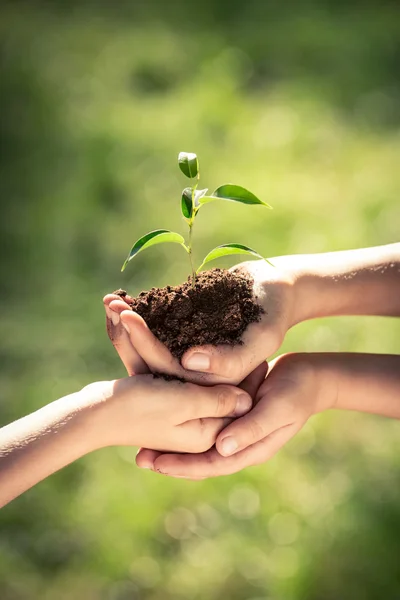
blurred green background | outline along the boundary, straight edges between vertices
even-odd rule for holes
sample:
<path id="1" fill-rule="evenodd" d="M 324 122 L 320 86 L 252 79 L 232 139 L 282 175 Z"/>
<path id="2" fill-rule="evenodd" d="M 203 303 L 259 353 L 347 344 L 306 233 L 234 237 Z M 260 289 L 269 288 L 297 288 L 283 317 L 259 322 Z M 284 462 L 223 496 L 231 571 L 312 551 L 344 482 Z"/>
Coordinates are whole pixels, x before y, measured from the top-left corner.
<path id="1" fill-rule="evenodd" d="M 396 2 L 318 2 L 214 1 L 38 2 L 1 2 L 0 29 L 1 72 L 0 241 L 2 251 L 0 287 L 1 381 L 0 420 L 4 424 L 93 381 L 125 375 L 105 333 L 101 296 L 119 286 L 135 293 L 152 286 L 180 283 L 188 274 L 187 259 L 177 246 L 153 248 L 121 274 L 119 269 L 131 244 L 141 234 L 157 226 L 184 231 L 179 209 L 180 190 L 186 185 L 175 160 L 180 150 L 198 152 L 204 185 L 210 188 L 230 180 L 248 187 L 276 208 L 273 212 L 233 204 L 207 205 L 197 225 L 197 259 L 215 244 L 236 241 L 253 246 L 266 255 L 317 252 L 383 244 L 398 240 L 400 219 L 400 79 L 400 18 Z M 269 464 L 230 477 L 196 483 L 169 479 L 136 469 L 134 448 L 107 449 L 91 455 L 59 472 L 1 510 L 0 517 L 0 599 L 211 600 L 390 599 L 400 598 L 400 432 L 398 423 L 372 416 L 337 413 L 318 416 Z M 340 318 L 304 323 L 290 332 L 282 350 L 399 352 L 400 326 L 392 319 Z"/>

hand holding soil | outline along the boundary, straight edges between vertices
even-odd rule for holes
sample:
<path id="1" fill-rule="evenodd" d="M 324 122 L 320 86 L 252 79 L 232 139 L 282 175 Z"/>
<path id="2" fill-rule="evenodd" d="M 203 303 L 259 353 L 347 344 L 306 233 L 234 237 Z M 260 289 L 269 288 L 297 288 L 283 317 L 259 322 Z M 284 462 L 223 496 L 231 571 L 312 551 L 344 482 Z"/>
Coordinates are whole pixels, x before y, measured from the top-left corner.
<path id="1" fill-rule="evenodd" d="M 153 372 L 166 374 L 205 385 L 220 383 L 231 383 L 236 385 L 245 379 L 254 369 L 279 348 L 289 327 L 293 324 L 295 303 L 293 277 L 289 271 L 272 267 L 263 260 L 239 264 L 226 273 L 232 278 L 233 286 L 237 275 L 247 284 L 239 288 L 242 297 L 235 296 L 234 286 L 231 290 L 225 285 L 221 297 L 216 299 L 215 307 L 204 315 L 205 322 L 199 322 L 197 330 L 191 314 L 197 312 L 197 306 L 190 308 L 186 316 L 171 314 L 171 328 L 175 327 L 175 336 L 165 344 L 160 341 L 156 323 L 148 319 L 145 308 L 139 307 L 143 317 L 132 311 L 139 303 L 129 296 L 108 295 L 104 300 L 108 316 L 108 328 L 109 336 L 129 372 L 143 372 L 145 364 Z M 173 299 L 166 309 L 164 304 L 161 308 L 168 319 L 168 309 L 174 303 Z M 187 330 L 182 336 L 181 329 L 187 322 Z M 190 305 L 190 286 L 188 286 L 189 296 L 185 298 Z M 111 317 L 116 323 L 111 327 Z M 171 287 L 168 295 L 174 295 Z M 204 339 L 208 343 L 199 345 Z M 180 293 L 183 286 L 177 286 Z"/>

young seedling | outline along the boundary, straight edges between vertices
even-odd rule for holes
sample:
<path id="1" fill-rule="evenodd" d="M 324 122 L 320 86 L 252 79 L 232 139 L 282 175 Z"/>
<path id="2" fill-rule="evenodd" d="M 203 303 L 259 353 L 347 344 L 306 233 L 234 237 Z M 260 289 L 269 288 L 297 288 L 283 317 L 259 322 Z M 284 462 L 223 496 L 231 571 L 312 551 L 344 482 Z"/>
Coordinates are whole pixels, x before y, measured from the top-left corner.
<path id="1" fill-rule="evenodd" d="M 197 273 L 209 262 L 223 256 L 238 254 L 244 254 L 267 260 L 254 250 L 247 246 L 236 243 L 231 243 L 218 246 L 208 253 L 199 267 L 195 269 L 192 257 L 192 238 L 195 219 L 200 209 L 205 204 L 217 200 L 226 200 L 251 205 L 261 205 L 268 208 L 272 207 L 241 186 L 230 184 L 219 186 L 211 195 L 207 195 L 208 189 L 199 190 L 198 186 L 200 178 L 199 165 L 197 154 L 181 152 L 178 157 L 179 168 L 185 176 L 194 181 L 193 187 L 187 187 L 182 191 L 181 204 L 181 210 L 189 229 L 187 241 L 178 233 L 163 229 L 158 229 L 150 232 L 138 239 L 132 247 L 120 271 L 124 271 L 128 263 L 140 252 L 154 245 L 167 242 L 180 244 L 188 254 L 192 273 L 192 285 L 195 285 Z"/>

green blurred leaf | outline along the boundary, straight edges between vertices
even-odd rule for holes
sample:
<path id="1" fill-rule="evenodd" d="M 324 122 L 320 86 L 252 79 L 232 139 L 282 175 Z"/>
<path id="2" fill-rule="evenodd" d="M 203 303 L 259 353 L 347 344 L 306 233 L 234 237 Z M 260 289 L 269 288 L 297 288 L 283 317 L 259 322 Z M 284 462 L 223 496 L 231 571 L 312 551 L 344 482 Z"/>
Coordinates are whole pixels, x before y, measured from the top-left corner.
<path id="1" fill-rule="evenodd" d="M 256 197 L 255 195 L 244 187 L 232 184 L 224 184 L 216 189 L 211 196 L 203 196 L 200 200 L 200 204 L 204 204 L 219 199 L 228 200 L 250 205 L 262 205 L 272 209 L 270 205 Z"/>
<path id="2" fill-rule="evenodd" d="M 154 245 L 165 243 L 177 243 L 186 248 L 183 237 L 180 234 L 163 229 L 159 229 L 148 233 L 137 240 L 131 249 L 120 271 L 124 271 L 128 263 L 140 252 Z"/>
<path id="3" fill-rule="evenodd" d="M 254 250 L 247 246 L 241 244 L 233 243 L 229 244 L 221 245 L 215 248 L 209 252 L 198 269 L 197 272 L 201 270 L 205 264 L 214 260 L 221 257 L 226 256 L 237 254 L 243 254 L 251 255 L 264 260 L 270 262 Z"/>
<path id="4" fill-rule="evenodd" d="M 182 213 L 185 218 L 189 220 L 192 218 L 193 212 L 193 188 L 188 187 L 183 190 L 182 194 L 181 203 L 181 207 Z"/>
<path id="5" fill-rule="evenodd" d="M 199 166 L 198 162 L 197 155 L 193 153 L 180 152 L 178 156 L 178 162 L 180 170 L 189 178 L 193 178 L 197 176 L 199 170 Z"/>

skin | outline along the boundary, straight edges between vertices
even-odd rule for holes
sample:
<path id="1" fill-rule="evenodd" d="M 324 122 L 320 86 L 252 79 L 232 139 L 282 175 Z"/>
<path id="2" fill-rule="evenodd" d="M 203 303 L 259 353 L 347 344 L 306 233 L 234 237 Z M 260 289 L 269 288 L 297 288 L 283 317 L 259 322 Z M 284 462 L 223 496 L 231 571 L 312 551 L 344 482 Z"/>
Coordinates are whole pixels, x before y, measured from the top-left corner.
<path id="1" fill-rule="evenodd" d="M 247 269 L 253 276 L 257 293 L 267 310 L 261 322 L 248 328 L 244 337 L 244 345 L 237 348 L 199 348 L 190 350 L 179 364 L 151 333 L 141 318 L 127 309 L 127 305 L 114 295 L 104 298 L 107 320 L 107 331 L 130 376 L 125 379 L 91 384 L 79 392 L 58 400 L 0 430 L 0 506 L 5 504 L 52 473 L 93 450 L 112 445 L 143 445 L 154 449 L 142 449 L 137 455 L 137 464 L 172 476 L 196 479 L 232 473 L 271 458 L 304 424 L 311 415 L 332 408 L 364 411 L 400 419 L 400 360 L 399 356 L 344 354 L 299 354 L 285 355 L 274 360 L 266 378 L 267 366 L 263 358 L 278 349 L 288 328 L 303 320 L 328 315 L 360 314 L 400 316 L 400 244 L 378 248 L 312 256 L 275 258 L 273 271 L 263 261 L 243 264 L 236 268 Z M 159 371 L 185 377 L 187 383 L 159 381 L 149 375 L 149 371 Z M 240 388 L 230 385 L 240 383 Z"/>
<path id="2" fill-rule="evenodd" d="M 204 385 L 226 382 L 237 384 L 260 363 L 279 348 L 288 329 L 300 322 L 312 318 L 340 315 L 367 315 L 400 316 L 400 243 L 381 247 L 324 254 L 272 258 L 275 269 L 263 261 L 250 262 L 234 267 L 249 271 L 253 277 L 255 289 L 265 310 L 264 319 L 245 330 L 243 347 L 194 347 L 183 356 L 181 365 L 152 334 L 140 316 L 127 309 L 127 305 L 116 296 L 106 296 L 105 303 L 108 316 L 121 334 L 112 340 L 127 368 L 143 368 L 143 361 L 152 370 L 167 372 Z M 255 406 L 249 414 L 231 424 L 218 436 L 216 447 L 198 456 L 162 454 L 146 449 L 138 453 L 137 466 L 157 469 L 169 475 L 192 478 L 199 478 L 227 474 L 267 460 L 297 432 L 311 415 L 320 410 L 322 395 L 325 408 L 347 408 L 398 417 L 398 404 L 392 389 L 399 393 L 397 373 L 400 369 L 397 357 L 346 355 L 313 355 L 299 354 L 280 357 L 272 363 L 268 377 L 257 394 Z M 276 429 L 269 430 L 271 412 L 285 404 L 299 407 L 297 420 L 285 423 L 293 411 L 288 411 L 278 419 Z M 333 402 L 329 391 L 337 378 L 342 382 L 340 400 Z M 266 433 L 262 438 L 255 440 L 255 432 Z M 361 402 L 354 402 L 354 398 L 361 398 Z"/>
<path id="3" fill-rule="evenodd" d="M 0 506 L 4 505 L 46 477 L 89 452 L 108 446 L 121 445 L 148 446 L 161 450 L 195 453 L 202 453 L 214 445 L 218 433 L 234 418 L 247 412 L 251 406 L 251 397 L 245 390 L 226 385 L 203 387 L 194 384 L 154 379 L 152 375 L 138 375 L 124 379 L 93 383 L 78 392 L 55 401 L 35 412 L 0 429 Z"/>
<path id="4" fill-rule="evenodd" d="M 182 365 L 150 331 L 143 319 L 136 313 L 132 312 L 127 304 L 116 295 L 107 295 L 104 299 L 107 317 L 107 331 L 128 372 L 149 368 L 153 372 L 164 372 L 203 385 L 213 385 L 221 383 L 239 384 L 259 365 L 279 348 L 287 331 L 293 324 L 293 307 L 294 303 L 293 288 L 294 280 L 292 274 L 282 268 L 274 268 L 264 261 L 253 261 L 236 266 L 232 270 L 238 269 L 247 271 L 252 275 L 256 292 L 265 311 L 260 323 L 250 324 L 243 336 L 244 345 L 236 348 L 228 346 L 193 348 L 183 356 Z M 210 366 L 206 371 L 188 369 L 188 364 L 193 356 L 198 354 L 210 356 Z"/>
<path id="5" fill-rule="evenodd" d="M 160 453 L 147 450 L 138 458 L 138 464 L 148 466 L 166 475 L 196 479 L 231 474 L 250 466 L 262 464 L 270 459 L 295 435 L 299 432 L 310 417 L 322 411 L 330 409 L 345 409 L 373 413 L 400 419 L 400 357 L 387 355 L 339 354 L 285 354 L 273 361 L 270 373 L 257 391 L 254 409 L 226 427 L 217 439 L 216 446 L 200 455 Z"/>

